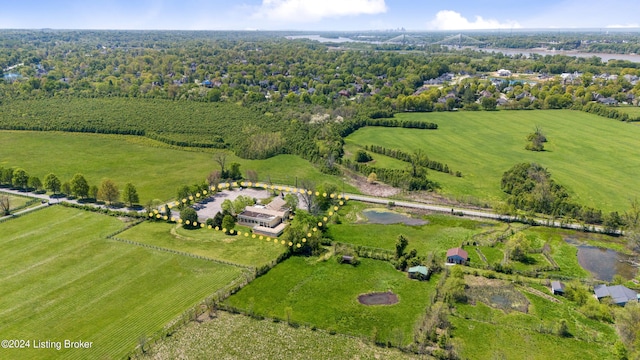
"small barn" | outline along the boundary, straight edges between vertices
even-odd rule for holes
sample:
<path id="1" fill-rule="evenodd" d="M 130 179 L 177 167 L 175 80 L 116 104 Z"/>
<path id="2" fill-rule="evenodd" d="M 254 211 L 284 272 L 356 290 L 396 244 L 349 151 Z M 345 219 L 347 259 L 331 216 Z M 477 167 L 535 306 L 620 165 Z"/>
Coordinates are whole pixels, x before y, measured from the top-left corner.
<path id="1" fill-rule="evenodd" d="M 425 266 L 413 266 L 415 267 L 410 267 L 408 270 L 408 277 L 413 279 L 424 280 L 428 280 L 429 276 L 429 269 Z"/>
<path id="2" fill-rule="evenodd" d="M 342 255 L 341 259 L 341 263 L 345 264 L 352 264 L 354 260 L 354 257 L 349 255 Z"/>
<path id="3" fill-rule="evenodd" d="M 446 262 L 450 264 L 465 264 L 468 260 L 468 254 L 464 249 L 460 248 L 452 248 L 447 251 L 447 255 Z"/>
<path id="4" fill-rule="evenodd" d="M 551 281 L 551 291 L 553 295 L 564 295 L 565 293 L 565 287 L 563 283 L 559 281 Z"/>

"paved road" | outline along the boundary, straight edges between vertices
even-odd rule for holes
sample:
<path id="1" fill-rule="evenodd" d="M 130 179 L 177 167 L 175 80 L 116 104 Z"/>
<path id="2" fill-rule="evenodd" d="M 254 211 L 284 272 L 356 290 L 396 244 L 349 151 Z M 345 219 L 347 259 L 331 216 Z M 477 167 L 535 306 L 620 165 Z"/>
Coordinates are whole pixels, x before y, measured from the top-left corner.
<path id="1" fill-rule="evenodd" d="M 507 215 L 503 215 L 491 212 L 474 210 L 465 208 L 436 205 L 405 201 L 354 194 L 345 194 L 349 199 L 359 201 L 371 203 L 387 205 L 391 200 L 396 206 L 448 213 L 452 213 L 481 218 L 493 219 L 503 221 L 517 221 L 518 217 Z M 579 230 L 584 230 L 584 225 L 577 223 L 562 223 L 558 221 L 550 223 L 545 219 L 537 218 L 533 220 L 536 224 L 545 226 L 569 228 Z M 587 228 L 600 232 L 604 232 L 604 228 L 600 226 L 591 225 Z M 623 234 L 622 231 L 618 231 L 619 234 Z"/>
<path id="2" fill-rule="evenodd" d="M 453 213 L 460 215 L 504 221 L 516 221 L 519 219 L 514 216 L 498 214 L 490 211 L 481 211 L 472 209 L 414 202 L 354 194 L 343 194 L 352 200 L 384 205 L 388 205 L 389 202 L 394 202 L 395 206 L 441 212 L 450 214 Z M 105 208 L 105 205 L 101 205 L 89 203 L 80 203 L 75 200 L 70 200 L 65 198 L 57 199 L 51 199 L 49 195 L 43 194 L 28 193 L 7 189 L 0 189 L 0 192 L 32 197 L 46 200 L 52 203 L 63 201 L 71 203 Z M 550 223 L 545 219 L 536 218 L 532 220 L 537 224 L 544 226 L 559 227 L 580 230 L 585 230 L 585 225 L 578 223 L 561 223 L 557 221 Z M 588 231 L 604 232 L 603 226 L 588 225 Z M 276 188 L 280 187 L 284 192 L 286 188 L 292 190 L 292 186 L 273 184 Z M 164 207 L 163 203 L 158 209 Z M 623 235 L 622 231 L 616 233 Z M 146 212 L 143 208 L 140 212 Z"/>

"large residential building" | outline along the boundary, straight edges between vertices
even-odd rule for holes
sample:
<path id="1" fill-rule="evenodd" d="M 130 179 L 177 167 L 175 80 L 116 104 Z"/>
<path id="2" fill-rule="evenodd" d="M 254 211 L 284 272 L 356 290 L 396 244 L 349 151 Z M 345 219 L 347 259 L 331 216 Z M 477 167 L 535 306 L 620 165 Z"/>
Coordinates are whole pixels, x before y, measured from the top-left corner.
<path id="1" fill-rule="evenodd" d="M 255 205 L 246 207 L 244 211 L 238 215 L 238 224 L 240 225 L 252 227 L 254 233 L 263 235 L 276 237 L 281 235 L 287 225 L 284 221 L 289 215 L 290 210 L 283 198 L 281 194 L 266 205 Z"/>

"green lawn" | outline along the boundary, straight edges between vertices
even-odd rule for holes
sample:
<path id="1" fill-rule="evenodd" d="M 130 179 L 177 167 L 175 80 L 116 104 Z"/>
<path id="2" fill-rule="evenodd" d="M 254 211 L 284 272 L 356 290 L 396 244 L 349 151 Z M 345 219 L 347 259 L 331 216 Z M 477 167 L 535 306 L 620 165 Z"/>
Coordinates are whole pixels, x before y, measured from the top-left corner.
<path id="1" fill-rule="evenodd" d="M 439 127 L 437 131 L 396 128 L 366 127 L 355 132 L 346 139 L 348 150 L 353 151 L 355 145 L 362 146 L 372 144 L 412 152 L 416 149 L 422 149 L 431 159 L 446 163 L 453 169 L 463 173 L 462 179 L 430 170 L 429 176 L 441 184 L 443 193 L 455 196 L 470 196 L 490 202 L 501 201 L 505 197 L 500 188 L 500 180 L 503 173 L 518 162 L 535 162 L 547 167 L 555 180 L 567 187 L 575 202 L 605 210 L 623 211 L 629 207 L 629 199 L 639 195 L 640 183 L 640 149 L 637 145 L 637 140 L 640 136 L 640 127 L 635 125 L 580 112 L 566 110 L 548 111 L 514 111 L 435 113 L 408 113 L 396 115 L 401 120 L 421 120 L 438 123 Z M 535 126 L 540 126 L 548 139 L 544 152 L 525 151 L 526 136 L 533 131 Z M 373 154 L 375 161 L 390 161 L 379 155 Z"/>
<path id="2" fill-rule="evenodd" d="M 204 182 L 208 174 L 214 170 L 219 170 L 219 165 L 213 161 L 214 150 L 198 149 L 194 151 L 172 148 L 165 144 L 142 137 L 130 136 L 73 133 L 16 131 L 0 131 L 0 142 L 4 145 L 0 150 L 0 167 L 22 167 L 31 175 L 39 176 L 42 181 L 49 172 L 55 173 L 63 182 L 70 180 L 75 173 L 83 173 L 90 185 L 99 185 L 102 180 L 110 178 L 122 189 L 127 182 L 133 183 L 137 188 L 142 204 L 151 199 L 168 200 L 175 197 L 178 186 Z M 270 180 L 274 183 L 285 183 L 295 185 L 296 180 L 309 179 L 318 185 L 327 182 L 342 188 L 343 184 L 340 178 L 324 174 L 305 160 L 293 155 L 281 155 L 265 160 L 248 160 L 240 159 L 230 154 L 226 163 L 238 162 L 242 165 L 240 169 L 243 174 L 248 170 L 256 171 L 261 182 Z M 345 184 L 345 191 L 356 191 L 353 187 Z"/>
<path id="3" fill-rule="evenodd" d="M 514 270 L 519 271 L 533 271 L 537 269 L 547 267 L 551 265 L 546 259 L 543 254 L 535 253 L 531 253 L 527 255 L 529 261 L 526 263 L 511 260 L 509 263 L 513 268 Z"/>
<path id="4" fill-rule="evenodd" d="M 437 276 L 426 283 L 408 279 L 405 273 L 396 271 L 390 263 L 365 259 L 356 267 L 338 264 L 334 258 L 321 262 L 316 262 L 316 258 L 292 257 L 278 265 L 264 276 L 260 277 L 231 297 L 225 302 L 229 305 L 269 317 L 276 317 L 286 319 L 286 310 L 290 310 L 291 321 L 303 324 L 311 324 L 323 329 L 331 329 L 341 333 L 371 338 L 377 330 L 379 340 L 407 344 L 413 340 L 414 327 L 428 305 L 430 294 L 434 291 L 438 280 Z M 364 306 L 357 301 L 358 295 L 371 292 L 383 292 L 390 290 L 397 294 L 400 300 L 396 305 Z"/>
<path id="5" fill-rule="evenodd" d="M 240 268 L 149 249 L 105 239 L 106 235 L 122 228 L 124 224 L 116 218 L 59 206 L 54 206 L 0 224 L 0 290 L 0 338 L 61 341 L 67 339 L 93 342 L 92 348 L 85 350 L 64 349 L 60 351 L 38 349 L 0 350 L 0 359 L 17 359 L 74 358 L 80 359 L 120 358 L 137 346 L 139 337 L 153 334 L 188 309 L 230 282 L 241 274 Z"/>
<path id="6" fill-rule="evenodd" d="M 463 242 L 471 239 L 473 235 L 488 231 L 495 226 L 501 226 L 497 223 L 482 222 L 446 215 L 429 215 L 424 218 L 430 223 L 420 226 L 410 226 L 402 224 L 383 225 L 379 224 L 353 223 L 344 223 L 330 226 L 327 233 L 333 240 L 345 243 L 394 250 L 398 236 L 402 234 L 409 240 L 407 251 L 415 248 L 420 255 L 427 255 L 434 250 L 437 256 L 444 256 L 448 248 L 460 246 Z"/>
<path id="7" fill-rule="evenodd" d="M 560 266 L 560 274 L 566 276 L 582 278 L 588 278 L 592 275 L 580 266 L 577 257 L 577 247 L 566 242 L 566 239 L 571 239 L 576 242 L 604 248 L 608 248 L 622 252 L 629 252 L 625 246 L 626 238 L 622 237 L 613 237 L 600 234 L 585 233 L 573 230 L 539 227 L 533 227 L 523 231 L 529 239 L 537 239 L 541 244 L 546 242 L 550 243 L 552 259 Z"/>
<path id="8" fill-rule="evenodd" d="M 9 200 L 9 204 L 10 212 L 14 212 L 14 209 L 19 208 L 24 208 L 27 204 L 29 202 L 35 200 L 32 198 L 20 196 L 17 196 L 7 193 L 0 191 L 0 196 L 4 197 L 5 195 Z M 36 204 L 39 204 L 39 201 L 37 201 Z M 2 214 L 0 211 L 0 216 L 2 216 Z"/>
<path id="9" fill-rule="evenodd" d="M 640 119 L 640 107 L 636 106 L 627 105 L 623 105 L 621 106 L 615 108 L 615 109 L 624 113 L 628 114 L 632 120 L 639 119 Z"/>
<path id="10" fill-rule="evenodd" d="M 479 246 L 480 250 L 486 258 L 489 265 L 494 265 L 503 261 L 504 255 L 502 250 L 504 246 L 503 244 L 499 243 L 494 247 L 486 246 Z"/>
<path id="11" fill-rule="evenodd" d="M 217 231 L 204 228 L 192 230 L 187 230 L 175 224 L 144 222 L 118 235 L 119 238 L 125 239 L 202 256 L 255 267 L 267 264 L 274 260 L 286 250 L 284 246 L 256 238 L 248 237 L 241 235 L 226 235 L 221 231 Z"/>
<path id="12" fill-rule="evenodd" d="M 616 333 L 612 326 L 588 319 L 574 310 L 569 302 L 562 301 L 558 304 L 523 291 L 530 303 L 527 313 L 512 311 L 506 314 L 503 310 L 494 309 L 480 302 L 475 305 L 457 305 L 455 316 L 450 317 L 454 329 L 452 342 L 461 358 L 476 359 L 551 359 L 558 358 L 558 354 L 571 354 L 572 358 L 587 359 L 610 358 L 611 345 L 616 341 Z M 560 319 L 566 319 L 572 337 L 564 338 L 552 333 Z M 514 341 L 504 341 L 510 338 Z"/>
<path id="13" fill-rule="evenodd" d="M 156 360 L 165 359 L 171 360 L 179 358 L 192 359 L 206 359 L 215 354 L 219 356 L 226 354 L 228 358 L 261 360 L 266 359 L 280 360 L 286 359 L 419 359 L 417 355 L 400 352 L 396 349 L 376 346 L 357 338 L 339 334 L 331 335 L 325 331 L 319 330 L 313 331 L 307 327 L 294 328 L 284 323 L 275 323 L 269 320 L 257 320 L 241 315 L 234 315 L 224 312 L 218 312 L 218 316 L 212 320 L 201 324 L 191 323 L 172 336 L 163 340 L 147 358 Z"/>

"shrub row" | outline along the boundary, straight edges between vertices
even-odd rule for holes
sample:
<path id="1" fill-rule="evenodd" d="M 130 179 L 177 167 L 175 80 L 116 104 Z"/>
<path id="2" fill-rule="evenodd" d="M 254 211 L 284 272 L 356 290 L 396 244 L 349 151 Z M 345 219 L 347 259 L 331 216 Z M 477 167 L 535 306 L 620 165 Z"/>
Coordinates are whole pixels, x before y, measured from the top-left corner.
<path id="1" fill-rule="evenodd" d="M 383 168 L 368 165 L 355 162 L 345 159 L 342 164 L 349 169 L 360 173 L 366 176 L 372 173 L 376 174 L 378 180 L 395 187 L 400 187 L 410 191 L 419 190 L 434 190 L 440 187 L 438 183 L 430 180 L 424 177 L 412 177 L 410 173 L 404 170 Z"/>
<path id="2" fill-rule="evenodd" d="M 375 153 L 380 154 L 394 158 L 404 162 L 410 163 L 414 161 L 414 157 L 413 155 L 398 149 L 391 149 L 385 148 L 381 146 L 371 144 L 373 145 L 365 145 L 364 149 Z M 418 160 L 418 165 L 425 167 L 432 170 L 445 173 L 454 174 L 453 170 L 450 169 L 447 164 L 442 163 L 437 161 L 431 160 L 426 156 L 422 157 L 424 158 Z M 462 173 L 458 171 L 454 173 L 457 177 L 461 177 Z"/>

